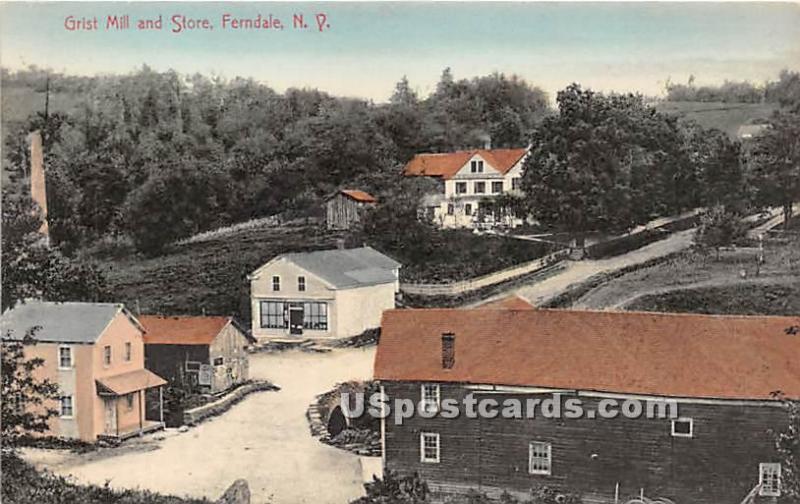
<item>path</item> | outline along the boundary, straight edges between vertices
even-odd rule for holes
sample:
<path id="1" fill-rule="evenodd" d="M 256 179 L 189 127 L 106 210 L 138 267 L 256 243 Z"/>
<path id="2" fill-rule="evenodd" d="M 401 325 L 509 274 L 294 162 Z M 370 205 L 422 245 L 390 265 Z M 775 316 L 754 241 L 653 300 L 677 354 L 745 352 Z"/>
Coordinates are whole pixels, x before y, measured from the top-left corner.
<path id="1" fill-rule="evenodd" d="M 541 281 L 527 285 L 519 286 L 475 304 L 481 304 L 515 294 L 524 298 L 538 306 L 567 290 L 572 285 L 584 281 L 597 274 L 612 272 L 630 266 L 643 263 L 658 257 L 665 256 L 689 248 L 692 244 L 695 228 L 674 233 L 665 239 L 650 244 L 630 252 L 606 259 L 574 261 L 568 261 L 565 269 L 558 273 Z"/>
<path id="2" fill-rule="evenodd" d="M 276 354 L 251 354 L 250 377 L 269 379 L 283 388 L 279 391 L 258 393 L 250 396 L 224 414 L 185 432 L 157 442 L 157 449 L 144 452 L 125 452 L 98 460 L 84 457 L 71 464 L 51 467 L 59 474 L 71 474 L 80 482 L 89 482 L 102 485 L 109 480 L 112 487 L 139 487 L 169 494 L 216 498 L 236 479 L 245 478 L 250 486 L 254 504 L 269 502 L 293 504 L 343 504 L 363 495 L 362 465 L 360 457 L 323 444 L 311 437 L 304 412 L 317 394 L 331 389 L 336 383 L 352 379 L 369 379 L 372 375 L 374 347 L 359 349 L 342 349 L 327 353 L 306 353 L 294 350 Z M 41 465 L 42 453 L 32 452 L 28 457 Z"/>

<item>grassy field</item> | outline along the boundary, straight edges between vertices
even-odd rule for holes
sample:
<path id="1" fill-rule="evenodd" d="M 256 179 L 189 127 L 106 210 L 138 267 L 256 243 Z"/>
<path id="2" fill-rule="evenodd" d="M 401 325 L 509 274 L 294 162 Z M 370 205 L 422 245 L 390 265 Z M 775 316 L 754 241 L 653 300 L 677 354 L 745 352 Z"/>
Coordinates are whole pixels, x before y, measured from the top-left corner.
<path id="1" fill-rule="evenodd" d="M 99 265 L 107 276 L 115 300 L 143 313 L 233 315 L 243 321 L 250 320 L 249 285 L 247 275 L 275 256 L 282 253 L 335 248 L 343 235 L 329 232 L 321 225 L 296 223 L 292 225 L 270 226 L 244 230 L 204 241 L 177 246 L 164 255 L 149 258 L 133 255 L 112 259 L 103 259 Z M 436 233 L 428 255 L 414 255 L 403 251 L 381 250 L 403 263 L 400 279 L 427 282 L 441 282 L 481 275 L 540 257 L 550 251 L 551 247 L 538 243 L 494 236 L 477 236 L 465 230 Z M 348 237 L 347 246 L 362 245 Z"/>
<path id="2" fill-rule="evenodd" d="M 687 311 L 709 313 L 744 313 L 783 314 L 800 313 L 798 301 L 791 299 L 784 302 L 782 296 L 796 297 L 800 284 L 800 237 L 791 241 L 768 241 L 765 247 L 765 263 L 759 268 L 756 263 L 758 249 L 746 248 L 722 251 L 720 259 L 716 260 L 715 254 L 694 249 L 683 252 L 668 259 L 627 273 L 596 286 L 571 303 L 571 307 L 589 309 L 623 309 L 667 311 Z"/>
<path id="3" fill-rule="evenodd" d="M 723 131 L 734 138 L 739 127 L 745 124 L 750 124 L 756 121 L 769 118 L 776 108 L 775 104 L 726 103 L 722 102 L 675 102 L 665 101 L 656 104 L 656 109 L 661 112 L 670 113 L 686 119 L 692 120 L 706 128 L 714 128 Z"/>

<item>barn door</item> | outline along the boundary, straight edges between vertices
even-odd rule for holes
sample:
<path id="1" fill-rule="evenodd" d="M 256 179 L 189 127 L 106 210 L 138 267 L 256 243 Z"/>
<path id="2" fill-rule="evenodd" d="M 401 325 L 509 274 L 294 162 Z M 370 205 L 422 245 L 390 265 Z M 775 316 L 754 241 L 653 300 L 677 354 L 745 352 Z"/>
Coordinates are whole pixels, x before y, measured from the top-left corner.
<path id="1" fill-rule="evenodd" d="M 291 306 L 289 309 L 289 318 L 290 334 L 295 335 L 303 335 L 303 327 L 304 311 L 302 305 L 298 305 L 296 306 Z"/>

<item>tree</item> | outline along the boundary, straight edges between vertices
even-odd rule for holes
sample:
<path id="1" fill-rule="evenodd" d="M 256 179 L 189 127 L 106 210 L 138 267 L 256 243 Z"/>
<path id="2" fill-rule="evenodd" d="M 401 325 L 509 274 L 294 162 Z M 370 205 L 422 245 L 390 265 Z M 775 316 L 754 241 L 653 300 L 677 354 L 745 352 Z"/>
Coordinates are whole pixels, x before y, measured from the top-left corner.
<path id="1" fill-rule="evenodd" d="M 702 247 L 714 249 L 718 260 L 719 256 L 720 248 L 733 245 L 737 241 L 745 237 L 747 228 L 741 220 L 740 216 L 728 211 L 723 206 L 716 206 L 706 213 L 702 218 L 701 224 L 696 233 L 695 241 Z"/>
<path id="2" fill-rule="evenodd" d="M 3 310 L 26 298 L 36 298 L 51 301 L 101 301 L 108 296 L 105 279 L 90 263 L 76 259 L 68 259 L 56 248 L 48 246 L 39 232 L 41 221 L 36 204 L 27 196 L 22 196 L 6 190 L 3 197 L 2 218 L 2 306 Z"/>
<path id="3" fill-rule="evenodd" d="M 644 104 L 643 97 L 636 95 L 602 95 L 573 84 L 558 94 L 559 115 L 546 118 L 533 134 L 531 154 L 526 158 L 522 183 L 532 215 L 539 221 L 575 233 L 580 245 L 587 231 L 623 231 L 661 215 L 673 214 L 697 204 L 694 189 L 697 185 L 695 168 L 688 162 L 682 148 L 676 119 L 658 113 Z"/>
<path id="4" fill-rule="evenodd" d="M 44 364 L 44 359 L 38 357 L 25 359 L 24 346 L 34 345 L 36 328 L 32 328 L 19 340 L 10 331 L 3 335 L 2 368 L 2 401 L 0 401 L 2 440 L 7 442 L 25 434 L 45 432 L 48 428 L 48 420 L 59 412 L 51 406 L 59 397 L 59 387 L 48 379 L 38 379 L 35 375 L 35 371 Z"/>
<path id="5" fill-rule="evenodd" d="M 793 204 L 800 199 L 800 111 L 783 112 L 778 110 L 772 118 L 766 131 L 758 137 L 751 152 L 750 165 L 750 182 L 756 190 L 756 202 L 768 206 L 778 206 L 782 208 L 784 217 L 784 225 L 788 228 L 793 212 Z"/>

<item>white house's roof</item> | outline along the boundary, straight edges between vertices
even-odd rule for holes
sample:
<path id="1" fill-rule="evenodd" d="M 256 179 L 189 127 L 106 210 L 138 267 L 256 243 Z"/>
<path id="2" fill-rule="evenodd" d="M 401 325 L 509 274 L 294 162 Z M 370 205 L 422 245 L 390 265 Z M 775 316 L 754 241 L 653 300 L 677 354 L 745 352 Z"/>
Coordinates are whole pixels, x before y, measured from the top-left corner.
<path id="1" fill-rule="evenodd" d="M 94 343 L 118 313 L 125 311 L 135 325 L 139 325 L 121 304 L 105 303 L 66 302 L 61 303 L 30 300 L 18 305 L 3 314 L 0 323 L 3 339 L 21 340 L 30 328 L 39 327 L 35 335 L 36 341 L 49 342 Z"/>
<path id="2" fill-rule="evenodd" d="M 396 282 L 397 277 L 394 271 L 399 268 L 401 264 L 387 256 L 378 252 L 370 247 L 362 247 L 351 249 L 340 249 L 326 250 L 302 253 L 289 253 L 278 256 L 257 270 L 254 276 L 269 264 L 282 259 L 289 261 L 301 268 L 319 277 L 337 289 L 348 288 Z"/>

